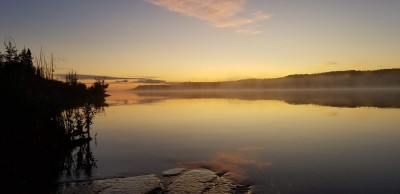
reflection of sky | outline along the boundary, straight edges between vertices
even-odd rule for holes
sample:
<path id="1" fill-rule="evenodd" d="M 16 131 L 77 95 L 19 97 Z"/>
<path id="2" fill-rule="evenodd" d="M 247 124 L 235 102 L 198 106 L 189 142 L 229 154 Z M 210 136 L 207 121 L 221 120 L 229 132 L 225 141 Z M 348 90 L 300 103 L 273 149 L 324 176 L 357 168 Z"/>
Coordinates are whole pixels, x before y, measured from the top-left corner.
<path id="1" fill-rule="evenodd" d="M 223 173 L 230 172 L 238 175 L 237 179 L 241 180 L 245 179 L 246 173 L 244 166 L 251 166 L 259 170 L 263 170 L 271 164 L 265 161 L 260 161 L 257 156 L 262 149 L 262 148 L 250 146 L 246 147 L 240 148 L 236 150 L 227 152 L 219 152 L 212 156 L 210 160 L 196 161 L 189 161 L 181 162 L 178 164 L 186 169 L 206 168 L 218 173 Z"/>
<path id="2" fill-rule="evenodd" d="M 393 172 L 400 172 L 396 166 L 400 162 L 399 141 L 400 136 L 398 115 L 400 110 L 396 109 L 361 108 L 339 108 L 308 105 L 290 105 L 280 101 L 258 100 L 254 101 L 229 99 L 175 99 L 153 103 L 106 107 L 105 115 L 96 117 L 93 128 L 97 136 L 98 147 L 93 146 L 94 155 L 98 160 L 98 167 L 95 176 L 101 177 L 133 175 L 155 173 L 174 167 L 179 163 L 196 164 L 207 164 L 216 168 L 228 169 L 240 173 L 244 171 L 253 181 L 262 182 L 267 178 L 275 180 L 286 181 L 287 179 L 298 184 L 306 184 L 299 179 L 302 175 L 313 180 L 318 176 L 325 177 L 312 184 L 332 178 L 331 182 L 341 184 L 340 178 L 347 181 L 356 181 L 358 176 L 367 176 L 362 185 L 371 181 L 380 181 L 393 179 Z M 273 164 L 261 171 L 256 169 L 263 166 L 265 161 Z M 253 150 L 240 148 L 258 148 Z M 284 179 L 273 177 L 278 175 Z M 330 116 L 333 111 L 335 116 Z"/>
<path id="3" fill-rule="evenodd" d="M 108 92 L 112 95 L 106 99 L 110 105 L 127 104 L 154 103 L 159 101 L 171 99 L 236 99 L 252 101 L 253 100 L 276 100 L 283 101 L 290 104 L 310 104 L 326 106 L 355 108 L 356 107 L 368 107 L 391 108 L 400 108 L 400 90 L 398 89 L 297 89 L 256 90 L 191 90 L 187 91 L 183 90 L 179 91 L 137 91 L 131 89 L 135 87 L 132 85 L 123 84 L 125 88 L 124 91 L 114 85 L 109 85 L 112 89 Z M 336 114 L 331 112 L 330 115 L 333 116 Z"/>

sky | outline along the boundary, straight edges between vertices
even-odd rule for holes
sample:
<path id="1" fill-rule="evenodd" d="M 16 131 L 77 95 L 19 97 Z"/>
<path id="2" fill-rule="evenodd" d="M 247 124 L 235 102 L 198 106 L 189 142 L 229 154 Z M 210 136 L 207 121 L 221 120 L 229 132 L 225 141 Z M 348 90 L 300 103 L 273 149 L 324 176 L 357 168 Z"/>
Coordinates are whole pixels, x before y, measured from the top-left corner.
<path id="1" fill-rule="evenodd" d="M 6 40 L 13 39 L 19 49 L 30 48 L 37 57 L 41 48 L 49 56 L 53 53 L 58 74 L 72 69 L 81 74 L 124 77 L 140 77 L 174 81 L 217 81 L 253 78 L 270 78 L 298 74 L 345 70 L 368 70 L 400 67 L 400 0 L 394 0 L 166 0 L 14 0 L 3 0 L 0 7 L 0 39 Z"/>

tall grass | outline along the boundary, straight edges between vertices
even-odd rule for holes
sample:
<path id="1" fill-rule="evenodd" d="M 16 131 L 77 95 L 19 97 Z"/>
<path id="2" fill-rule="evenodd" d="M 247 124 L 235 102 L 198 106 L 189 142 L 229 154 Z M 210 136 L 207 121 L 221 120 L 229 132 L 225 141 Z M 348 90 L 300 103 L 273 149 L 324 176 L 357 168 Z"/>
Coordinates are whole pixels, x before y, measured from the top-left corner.
<path id="1" fill-rule="evenodd" d="M 48 62 L 46 58 L 46 56 L 42 49 L 42 47 L 40 51 L 39 57 L 36 57 L 35 59 L 36 75 L 37 75 L 46 79 L 53 80 L 54 78 L 54 73 L 55 69 L 54 62 L 53 54 L 51 54 L 50 61 Z"/>

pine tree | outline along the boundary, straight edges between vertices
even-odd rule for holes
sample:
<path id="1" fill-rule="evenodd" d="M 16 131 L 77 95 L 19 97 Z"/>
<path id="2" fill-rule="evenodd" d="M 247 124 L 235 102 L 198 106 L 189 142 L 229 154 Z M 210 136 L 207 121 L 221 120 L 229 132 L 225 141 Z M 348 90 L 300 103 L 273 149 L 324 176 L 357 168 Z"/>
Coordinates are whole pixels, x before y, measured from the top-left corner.
<path id="1" fill-rule="evenodd" d="M 4 42 L 5 47 L 6 51 L 6 54 L 4 55 L 5 63 L 6 63 L 10 64 L 14 62 L 18 62 L 19 58 L 17 52 L 18 52 L 15 45 L 10 42 L 12 41 L 7 41 L 9 42 Z"/>

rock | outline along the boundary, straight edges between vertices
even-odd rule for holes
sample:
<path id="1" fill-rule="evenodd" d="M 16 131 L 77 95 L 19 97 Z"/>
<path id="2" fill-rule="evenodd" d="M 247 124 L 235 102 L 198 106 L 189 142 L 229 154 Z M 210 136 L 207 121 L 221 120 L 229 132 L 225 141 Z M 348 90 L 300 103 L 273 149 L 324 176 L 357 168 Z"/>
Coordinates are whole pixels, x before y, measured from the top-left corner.
<path id="1" fill-rule="evenodd" d="M 217 176 L 214 172 L 207 169 L 194 169 L 196 170 L 191 170 L 185 173 L 173 181 L 167 188 L 167 192 L 172 194 L 187 193 L 234 193 L 235 186 L 229 180 L 222 177 Z"/>
<path id="2" fill-rule="evenodd" d="M 71 185 L 67 184 L 59 188 L 59 193 L 66 193 L 70 194 L 81 193 L 135 193 L 141 194 L 148 193 L 152 192 L 153 193 L 161 192 L 163 188 L 162 187 L 161 180 L 157 178 L 155 174 L 139 176 L 125 178 L 121 178 L 100 180 L 95 180 L 91 182 L 76 183 Z"/>
<path id="3" fill-rule="evenodd" d="M 161 180 L 156 177 L 156 175 L 152 174 L 150 175 L 138 176 L 119 179 L 115 181 L 111 182 L 111 183 L 111 186 L 105 189 L 101 192 L 99 193 L 148 193 L 153 192 L 160 191 L 164 188 L 162 188 Z M 104 184 L 104 181 L 98 181 L 95 183 L 100 184 Z M 110 183 L 106 182 L 108 184 L 110 184 Z"/>
<path id="4" fill-rule="evenodd" d="M 248 190 L 245 194 L 251 194 L 255 193 L 254 189 L 255 191 L 254 186 L 250 186 L 249 185 Z"/>
<path id="5" fill-rule="evenodd" d="M 219 177 L 214 180 L 214 185 L 206 192 L 205 193 L 215 194 L 224 193 L 235 193 L 236 186 L 229 180 L 222 177 Z"/>
<path id="6" fill-rule="evenodd" d="M 59 187 L 57 193 L 63 194 L 98 193 L 129 193 L 142 194 L 151 193 L 155 194 L 160 193 L 176 194 L 185 193 L 203 193 L 208 194 L 233 193 L 250 194 L 254 192 L 253 186 L 244 186 L 237 183 L 239 182 L 231 181 L 242 177 L 238 174 L 230 172 L 225 173 L 222 177 L 218 176 L 215 172 L 207 169 L 194 169 L 184 173 L 185 169 L 180 168 L 168 170 L 163 172 L 162 182 L 155 174 L 149 175 L 121 178 L 98 180 L 83 182 L 62 183 Z"/>
<path id="7" fill-rule="evenodd" d="M 165 176 L 173 176 L 178 175 L 185 171 L 185 168 L 172 168 L 174 169 L 167 170 L 162 172 L 162 175 Z"/>
<path id="8" fill-rule="evenodd" d="M 228 173 L 225 173 L 222 177 L 232 181 L 235 183 L 239 183 L 243 182 L 244 178 L 242 175 L 236 173 L 230 172 L 226 172 Z"/>
<path id="9" fill-rule="evenodd" d="M 108 187 L 108 185 L 103 185 L 93 184 L 90 182 L 79 182 L 75 183 L 67 183 L 61 184 L 58 188 L 56 193 L 61 194 L 71 194 L 90 193 L 88 194 L 94 193 L 98 193 Z"/>

